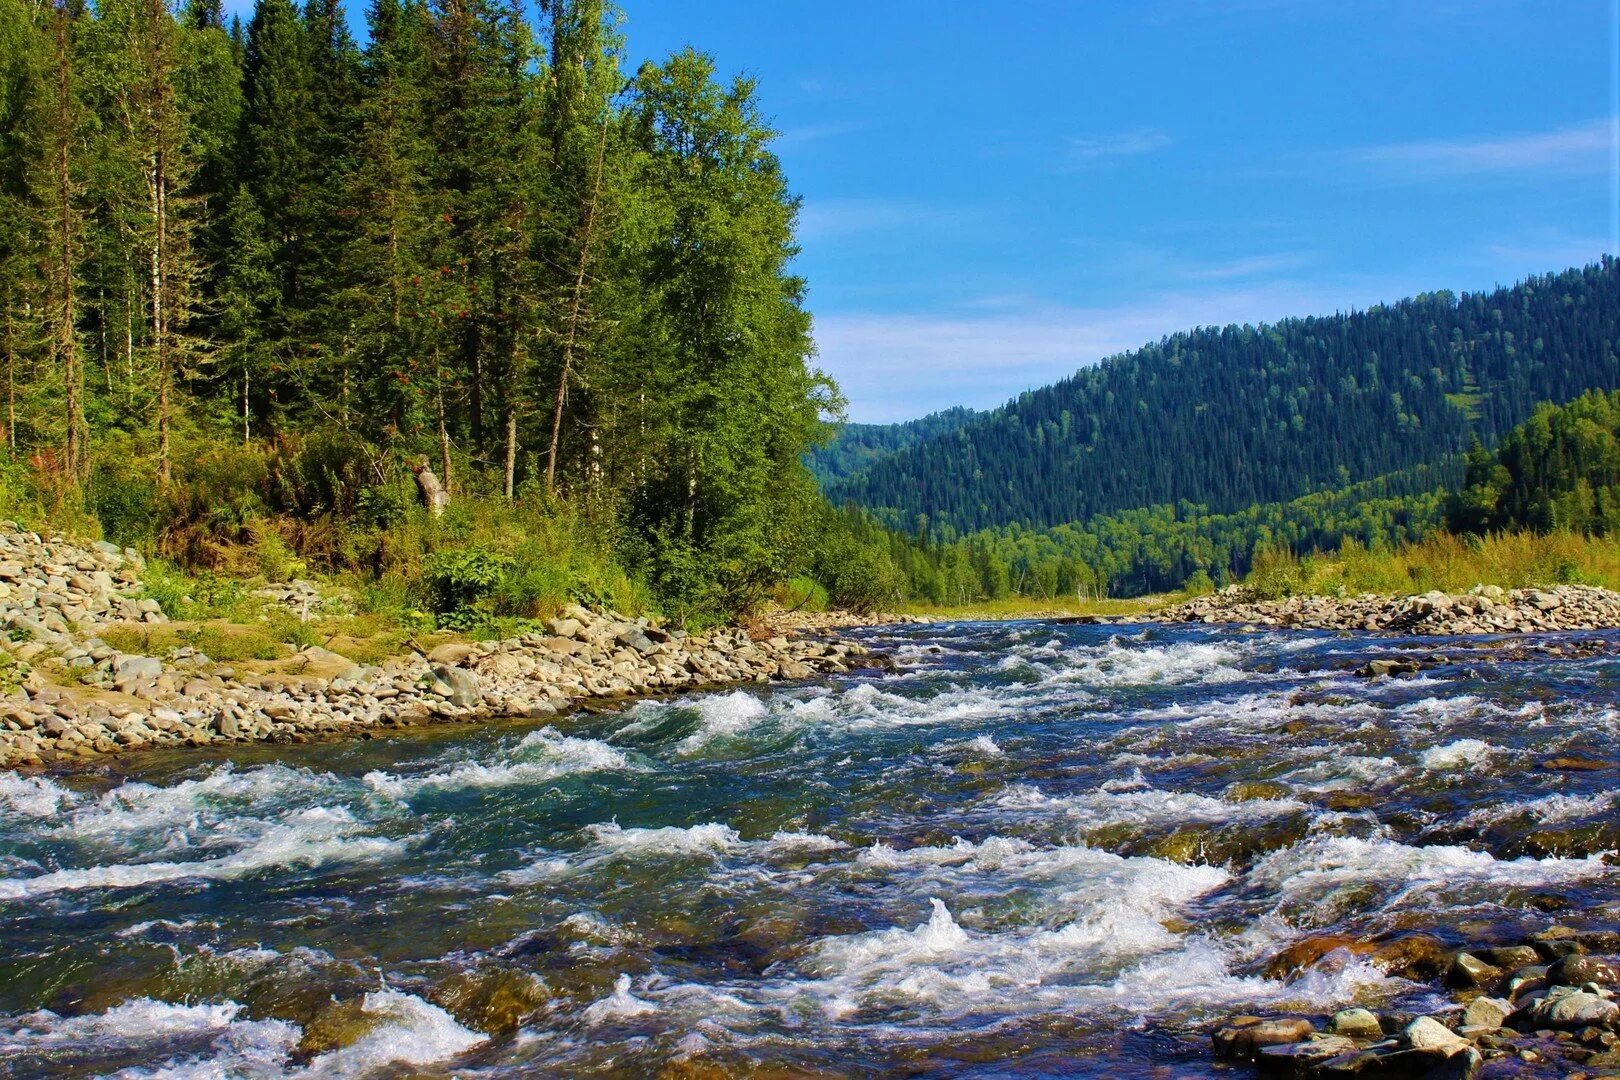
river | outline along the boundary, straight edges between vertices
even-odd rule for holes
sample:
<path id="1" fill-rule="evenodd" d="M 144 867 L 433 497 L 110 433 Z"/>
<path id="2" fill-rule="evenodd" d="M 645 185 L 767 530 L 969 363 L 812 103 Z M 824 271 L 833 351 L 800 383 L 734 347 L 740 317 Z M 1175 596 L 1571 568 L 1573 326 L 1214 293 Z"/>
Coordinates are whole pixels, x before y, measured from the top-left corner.
<path id="1" fill-rule="evenodd" d="M 1333 963 L 1289 984 L 1256 975 L 1260 962 L 1303 933 L 1425 930 L 1451 941 L 1513 941 L 1554 921 L 1577 928 L 1620 923 L 1620 801 L 1611 772 L 1553 772 L 1540 766 L 1549 755 L 1613 757 L 1620 730 L 1620 634 L 1589 658 L 1491 664 L 1487 642 L 1208 629 L 1005 623 L 896 628 L 859 635 L 900 659 L 901 671 L 664 700 L 543 725 L 465 729 L 369 741 L 126 759 L 93 774 L 0 777 L 0 1074 L 11 1076 L 718 1075 L 752 1066 L 844 1075 L 1221 1076 L 1208 1054 L 1209 1026 L 1234 1013 L 1331 1009 L 1354 1000 L 1424 1009 L 1450 1000 L 1358 962 Z M 1445 653 L 1448 662 L 1408 679 L 1359 679 L 1355 666 L 1402 653 Z M 477 1018 L 522 1013 L 522 1026 L 486 1035 Z M 348 1017 L 347 1035 L 316 1038 L 336 1017 Z"/>

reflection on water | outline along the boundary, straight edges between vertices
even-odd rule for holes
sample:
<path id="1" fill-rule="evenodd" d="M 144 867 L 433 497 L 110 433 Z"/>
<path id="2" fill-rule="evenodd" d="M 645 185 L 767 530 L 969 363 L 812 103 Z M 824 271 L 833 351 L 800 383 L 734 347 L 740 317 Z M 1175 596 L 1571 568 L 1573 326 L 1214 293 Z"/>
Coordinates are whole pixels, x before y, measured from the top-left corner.
<path id="1" fill-rule="evenodd" d="M 1620 813 L 1611 775 L 1541 769 L 1549 755 L 1612 757 L 1620 724 L 1620 661 L 1604 658 L 1490 665 L 1484 643 L 1444 643 L 1449 663 L 1409 680 L 1362 680 L 1351 673 L 1368 658 L 1427 644 L 1328 635 L 1010 624 L 915 628 L 872 636 L 906 663 L 901 674 L 656 702 L 555 724 L 202 757 L 142 758 L 127 775 L 0 777 L 0 1075 L 356 1076 L 409 1066 L 426 1075 L 655 1074 L 670 1068 L 777 1066 L 960 1075 L 996 1061 L 1002 1073 L 1112 1076 L 1204 1072 L 1207 1023 L 1236 1011 L 1424 1000 L 1425 990 L 1353 962 L 1284 985 L 1258 975 L 1264 959 L 1304 932 L 1426 930 L 1452 941 L 1508 940 L 1547 923 L 1612 924 L 1620 901 Z"/>

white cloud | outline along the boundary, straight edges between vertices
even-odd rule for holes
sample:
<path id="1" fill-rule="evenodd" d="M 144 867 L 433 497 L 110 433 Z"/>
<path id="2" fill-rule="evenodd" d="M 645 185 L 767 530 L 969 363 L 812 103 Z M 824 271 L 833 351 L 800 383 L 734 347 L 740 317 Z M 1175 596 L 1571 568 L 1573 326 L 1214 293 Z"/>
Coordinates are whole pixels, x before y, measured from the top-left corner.
<path id="1" fill-rule="evenodd" d="M 1181 277 L 1193 280 L 1230 280 L 1301 268 L 1309 262 L 1308 257 L 1300 253 L 1278 253 L 1236 259 L 1226 263 L 1202 267 L 1188 268 L 1181 271 Z"/>
<path id="2" fill-rule="evenodd" d="M 1612 149 L 1620 138 L 1620 117 L 1612 117 L 1543 132 L 1510 136 L 1426 140 L 1385 145 L 1352 152 L 1353 161 L 1410 178 L 1496 173 L 1605 171 L 1609 166 Z"/>
<path id="3" fill-rule="evenodd" d="M 1169 146 L 1172 141 L 1168 135 L 1155 129 L 1141 128 L 1126 131 L 1087 136 L 1072 137 L 1067 140 L 1066 148 L 1070 165 L 1082 167 L 1093 165 L 1112 159 L 1141 156 L 1155 152 Z"/>

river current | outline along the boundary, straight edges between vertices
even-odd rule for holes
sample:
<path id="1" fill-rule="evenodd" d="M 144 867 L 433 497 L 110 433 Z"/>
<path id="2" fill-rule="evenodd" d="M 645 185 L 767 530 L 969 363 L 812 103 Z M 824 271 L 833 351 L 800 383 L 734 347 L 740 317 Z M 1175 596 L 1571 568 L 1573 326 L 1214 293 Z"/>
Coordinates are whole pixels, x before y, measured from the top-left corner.
<path id="1" fill-rule="evenodd" d="M 1452 942 L 1513 941 L 1554 921 L 1577 928 L 1620 924 L 1620 798 L 1612 773 L 1543 769 L 1553 755 L 1612 758 L 1620 741 L 1620 634 L 1584 659 L 1491 663 L 1490 642 L 1188 628 L 999 623 L 900 628 L 861 635 L 899 658 L 902 670 L 656 701 L 540 725 L 468 729 L 357 742 L 128 759 L 100 773 L 0 778 L 0 1075 L 260 1077 L 309 1076 L 725 1075 L 754 1068 L 841 1075 L 1212 1076 L 1207 1027 L 1231 1013 L 1332 1009 L 1353 1002 L 1423 1009 L 1450 1000 L 1356 961 L 1331 963 L 1289 983 L 1260 976 L 1263 960 L 1305 933 L 1425 930 Z M 486 1032 L 446 987 L 520 987 L 527 1016 L 517 1029 Z M 1409 679 L 1362 679 L 1352 671 L 1370 658 L 1438 653 L 1448 661 Z M 335 1000 L 356 1020 L 344 1038 L 309 1041 Z"/>

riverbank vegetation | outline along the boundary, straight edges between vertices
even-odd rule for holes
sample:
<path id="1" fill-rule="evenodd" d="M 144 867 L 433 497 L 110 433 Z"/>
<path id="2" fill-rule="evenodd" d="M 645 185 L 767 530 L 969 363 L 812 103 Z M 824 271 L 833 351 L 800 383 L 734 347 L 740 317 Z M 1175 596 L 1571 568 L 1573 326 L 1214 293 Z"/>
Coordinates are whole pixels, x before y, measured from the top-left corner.
<path id="1" fill-rule="evenodd" d="M 1477 583 L 1509 588 L 1578 583 L 1620 587 L 1620 528 L 1620 392 L 1593 391 L 1562 407 L 1542 405 L 1493 452 L 1477 447 L 1467 456 L 1465 488 L 1448 495 L 1439 482 L 1451 466 L 1414 469 L 1395 477 L 1222 515 L 1186 503 L 1133 511 L 1047 529 L 1008 526 L 955 537 L 946 529 L 922 529 L 912 536 L 883 529 L 867 514 L 848 507 L 846 533 L 865 545 L 915 605 L 966 610 L 988 602 L 1094 612 L 1087 601 L 1158 594 L 1196 594 L 1241 581 L 1271 597 L 1299 593 L 1464 591 Z"/>
<path id="2" fill-rule="evenodd" d="M 830 518 L 800 459 L 840 406 L 834 386 L 813 367 L 804 282 L 791 272 L 797 203 L 780 171 L 752 81 L 722 79 L 709 58 L 691 50 L 627 71 L 615 12 L 599 0 L 544 0 L 532 24 L 522 7 L 483 0 L 375 0 L 362 47 L 334 0 L 259 0 L 247 25 L 225 20 L 217 0 L 190 0 L 178 14 L 156 0 L 105 0 L 97 5 L 0 0 L 0 428 L 7 512 L 143 548 L 190 572 L 345 575 L 384 610 L 425 609 L 449 626 L 537 616 L 571 599 L 704 621 L 749 608 L 779 580 L 808 568 Z M 450 493 L 449 511 L 435 516 L 416 497 L 423 472 Z"/>
<path id="3" fill-rule="evenodd" d="M 779 166 L 755 85 L 691 50 L 628 71 L 617 16 L 603 0 L 543 0 L 534 12 L 490 0 L 373 0 L 362 46 L 335 0 L 259 0 L 248 23 L 226 22 L 218 2 L 0 0 L 0 514 L 143 550 L 171 616 L 202 619 L 222 580 L 319 578 L 341 587 L 375 631 L 509 633 L 572 602 L 702 624 L 746 614 L 768 601 L 872 609 L 982 605 L 1072 610 L 1110 598 L 1208 590 L 1248 576 L 1261 552 L 1358 551 L 1390 559 L 1440 529 L 1613 531 L 1615 463 L 1572 467 L 1613 424 L 1614 403 L 1593 399 L 1567 421 L 1553 411 L 1503 439 L 1501 455 L 1465 450 L 1470 431 L 1492 442 L 1540 396 L 1559 400 L 1614 378 L 1620 266 L 1612 260 L 1482 295 L 1435 294 L 1357 314 L 1180 334 L 986 414 L 961 409 L 894 428 L 854 426 L 817 456 L 842 408 L 836 387 L 815 368 L 806 283 L 793 273 L 798 205 Z M 1598 574 L 1581 555 L 1550 565 Z"/>

